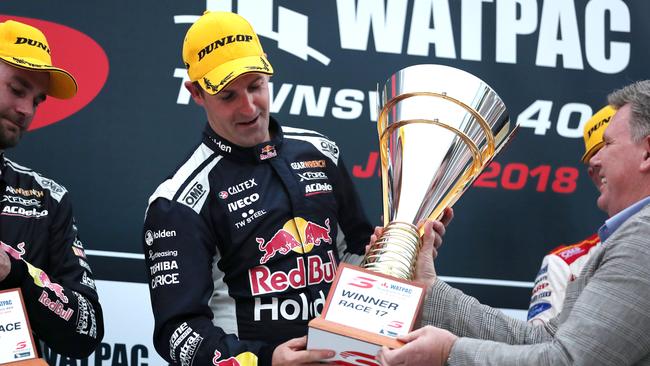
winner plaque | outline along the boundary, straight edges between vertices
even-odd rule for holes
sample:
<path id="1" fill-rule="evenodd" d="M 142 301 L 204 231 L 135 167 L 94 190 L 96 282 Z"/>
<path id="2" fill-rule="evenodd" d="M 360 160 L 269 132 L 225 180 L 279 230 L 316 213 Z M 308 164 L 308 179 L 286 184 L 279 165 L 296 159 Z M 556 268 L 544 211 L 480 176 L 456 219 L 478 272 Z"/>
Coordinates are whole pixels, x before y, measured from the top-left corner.
<path id="1" fill-rule="evenodd" d="M 382 235 L 367 252 L 360 268 L 344 264 L 340 266 L 321 315 L 309 323 L 308 349 L 334 349 L 337 353 L 330 363 L 342 365 L 375 365 L 375 354 L 384 345 L 394 348 L 402 345 L 394 338 L 412 331 L 426 288 L 412 281 L 418 253 L 421 245 L 422 228 L 417 226 L 426 219 L 440 217 L 445 208 L 453 205 L 511 138 L 516 128 L 510 121 L 504 103 L 492 88 L 474 75 L 449 66 L 427 64 L 407 67 L 395 73 L 379 88 L 378 119 L 379 151 L 381 160 L 384 230 Z"/>
<path id="2" fill-rule="evenodd" d="M 39 366 L 48 365 L 41 359 L 37 359 L 37 355 L 28 318 L 26 314 L 21 292 L 19 288 L 0 291 L 0 365 L 11 366 Z"/>

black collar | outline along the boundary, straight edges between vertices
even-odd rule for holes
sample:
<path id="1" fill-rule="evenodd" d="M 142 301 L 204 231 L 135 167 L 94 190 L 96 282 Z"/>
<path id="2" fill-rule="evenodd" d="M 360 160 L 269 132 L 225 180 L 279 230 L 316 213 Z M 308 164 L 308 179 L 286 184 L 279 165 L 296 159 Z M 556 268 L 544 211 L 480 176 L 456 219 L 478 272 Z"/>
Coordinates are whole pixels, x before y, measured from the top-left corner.
<path id="1" fill-rule="evenodd" d="M 227 158 L 239 161 L 246 162 L 259 163 L 273 158 L 277 156 L 281 147 L 283 140 L 283 136 L 281 127 L 277 121 L 272 117 L 270 117 L 269 124 L 269 132 L 271 136 L 270 140 L 252 147 L 243 147 L 236 145 L 219 135 L 207 123 L 204 132 L 203 142 L 217 153 Z"/>

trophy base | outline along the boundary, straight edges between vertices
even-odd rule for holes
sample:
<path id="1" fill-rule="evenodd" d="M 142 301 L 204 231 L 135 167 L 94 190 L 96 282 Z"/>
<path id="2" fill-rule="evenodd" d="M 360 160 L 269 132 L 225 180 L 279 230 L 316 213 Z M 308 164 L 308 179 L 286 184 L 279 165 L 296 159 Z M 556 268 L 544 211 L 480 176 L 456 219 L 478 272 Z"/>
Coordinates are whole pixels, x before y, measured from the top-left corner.
<path id="1" fill-rule="evenodd" d="M 331 364 L 349 365 L 353 364 L 374 365 L 379 365 L 375 360 L 375 356 L 384 345 L 392 349 L 402 347 L 402 343 L 393 338 L 362 330 L 326 320 L 322 318 L 315 318 L 309 322 L 308 340 L 307 349 L 328 349 L 333 350 L 337 353 L 332 359 L 325 360 Z M 354 362 L 363 360 L 361 363 Z"/>
<path id="2" fill-rule="evenodd" d="M 327 349 L 336 351 L 335 357 L 327 360 L 330 364 L 347 365 L 376 365 L 375 356 L 382 347 L 397 348 L 403 345 L 396 338 L 411 332 L 422 302 L 425 291 L 424 286 L 360 268 L 341 262 L 320 317 L 309 321 L 307 349 Z"/>
<path id="3" fill-rule="evenodd" d="M 35 358 L 37 359 L 32 359 L 20 361 L 12 362 L 1 364 L 3 366 L 48 366 L 47 362 L 44 359 L 40 358 Z"/>

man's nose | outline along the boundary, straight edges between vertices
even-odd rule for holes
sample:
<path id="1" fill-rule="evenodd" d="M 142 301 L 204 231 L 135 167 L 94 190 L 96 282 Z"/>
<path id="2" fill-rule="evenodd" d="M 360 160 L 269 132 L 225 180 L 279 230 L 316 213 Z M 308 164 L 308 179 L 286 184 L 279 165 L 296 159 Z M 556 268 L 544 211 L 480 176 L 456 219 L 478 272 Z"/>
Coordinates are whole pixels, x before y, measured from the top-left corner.
<path id="1" fill-rule="evenodd" d="M 17 113 L 26 118 L 30 118 L 34 115 L 36 108 L 33 101 L 28 98 L 18 98 L 16 101 L 16 105 L 15 109 Z"/>
<path id="2" fill-rule="evenodd" d="M 590 158 L 588 163 L 590 167 L 595 167 L 600 166 L 602 154 L 603 149 L 601 148 Z"/>
<path id="3" fill-rule="evenodd" d="M 244 93 L 244 94 L 241 99 L 240 102 L 239 110 L 241 114 L 246 115 L 250 115 L 255 114 L 257 109 L 254 103 L 254 98 L 252 94 L 248 93 Z"/>

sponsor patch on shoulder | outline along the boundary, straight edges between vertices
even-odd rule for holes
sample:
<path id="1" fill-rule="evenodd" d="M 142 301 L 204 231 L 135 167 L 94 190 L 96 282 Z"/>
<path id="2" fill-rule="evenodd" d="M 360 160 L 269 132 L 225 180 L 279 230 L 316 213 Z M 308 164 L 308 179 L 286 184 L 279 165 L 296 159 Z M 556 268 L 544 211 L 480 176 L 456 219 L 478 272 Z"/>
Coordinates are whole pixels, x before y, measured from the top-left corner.
<path id="1" fill-rule="evenodd" d="M 551 308 L 552 307 L 550 303 L 545 302 L 541 302 L 531 306 L 529 309 L 528 313 L 527 320 L 530 320 L 541 313 Z"/>

